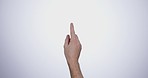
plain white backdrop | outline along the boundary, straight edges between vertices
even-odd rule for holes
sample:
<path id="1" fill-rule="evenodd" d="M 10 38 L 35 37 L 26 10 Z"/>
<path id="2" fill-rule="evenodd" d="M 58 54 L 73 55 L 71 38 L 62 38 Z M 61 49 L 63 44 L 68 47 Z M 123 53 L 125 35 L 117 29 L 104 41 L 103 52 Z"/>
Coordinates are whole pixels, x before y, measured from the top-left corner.
<path id="1" fill-rule="evenodd" d="M 67 34 L 69 34 L 69 25 L 72 21 L 74 23 L 76 32 L 77 33 L 82 44 L 82 51 L 80 59 L 80 63 L 83 74 L 85 78 L 148 78 L 148 15 L 148 0 L 0 0 L 0 78 L 70 78 L 69 72 L 64 55 L 63 50 L 63 46 L 64 40 Z"/>

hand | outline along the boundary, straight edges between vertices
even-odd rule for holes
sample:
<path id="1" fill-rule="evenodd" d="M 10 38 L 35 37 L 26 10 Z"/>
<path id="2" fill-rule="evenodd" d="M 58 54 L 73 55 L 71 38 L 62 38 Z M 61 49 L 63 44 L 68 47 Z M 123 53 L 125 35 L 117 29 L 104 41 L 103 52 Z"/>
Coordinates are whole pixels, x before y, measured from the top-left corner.
<path id="1" fill-rule="evenodd" d="M 67 35 L 65 40 L 64 47 L 64 53 L 69 67 L 71 78 L 83 78 L 82 71 L 81 73 L 80 67 L 78 61 L 80 55 L 81 49 L 81 45 L 77 35 L 75 33 L 73 24 L 71 22 L 70 27 L 70 31 L 71 39 L 69 35 Z"/>
<path id="2" fill-rule="evenodd" d="M 66 59 L 68 63 L 73 62 L 78 62 L 79 56 L 80 56 L 81 48 L 81 44 L 79 40 L 77 35 L 75 33 L 73 23 L 71 23 L 70 26 L 70 31 L 71 39 L 69 35 L 67 35 L 65 40 L 64 47 L 64 52 Z"/>

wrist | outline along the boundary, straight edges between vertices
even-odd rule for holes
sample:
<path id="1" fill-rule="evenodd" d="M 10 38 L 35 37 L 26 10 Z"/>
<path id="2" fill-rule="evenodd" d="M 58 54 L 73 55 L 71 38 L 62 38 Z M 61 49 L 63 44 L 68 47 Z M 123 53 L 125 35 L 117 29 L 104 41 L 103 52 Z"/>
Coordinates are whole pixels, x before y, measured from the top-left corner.
<path id="1" fill-rule="evenodd" d="M 67 60 L 67 63 L 70 64 L 78 64 L 78 60 L 74 60 L 70 59 L 72 60 Z"/>
<path id="2" fill-rule="evenodd" d="M 71 61 L 67 63 L 69 64 L 68 65 L 71 73 L 71 78 L 83 78 L 83 76 L 80 69 L 79 62 L 77 61 Z"/>

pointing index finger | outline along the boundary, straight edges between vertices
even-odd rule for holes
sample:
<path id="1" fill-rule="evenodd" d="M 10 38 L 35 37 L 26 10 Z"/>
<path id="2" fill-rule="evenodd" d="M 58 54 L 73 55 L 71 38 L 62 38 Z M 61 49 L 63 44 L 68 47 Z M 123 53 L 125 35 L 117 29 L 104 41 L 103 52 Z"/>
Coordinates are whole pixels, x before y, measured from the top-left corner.
<path id="1" fill-rule="evenodd" d="M 75 37 L 75 33 L 73 23 L 70 23 L 70 30 L 71 38 L 74 38 Z"/>

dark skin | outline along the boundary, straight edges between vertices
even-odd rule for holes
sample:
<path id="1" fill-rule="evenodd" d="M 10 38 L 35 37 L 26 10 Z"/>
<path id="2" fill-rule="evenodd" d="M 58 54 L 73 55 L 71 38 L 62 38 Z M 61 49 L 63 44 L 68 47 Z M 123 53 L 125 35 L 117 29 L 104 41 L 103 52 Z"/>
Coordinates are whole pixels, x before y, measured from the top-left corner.
<path id="1" fill-rule="evenodd" d="M 83 78 L 83 77 L 79 64 L 78 60 L 80 55 L 81 49 L 81 47 L 82 49 L 81 44 L 78 38 L 78 37 L 75 33 L 74 27 L 72 22 L 70 25 L 70 37 L 68 34 L 66 37 L 64 45 L 64 52 L 67 62 L 67 63 L 69 67 L 71 78 Z"/>

